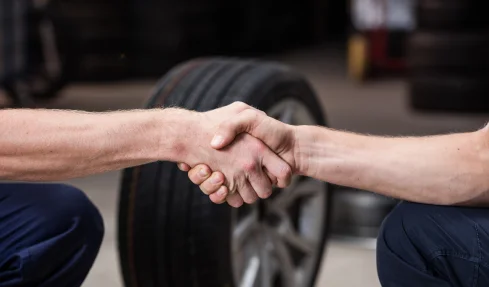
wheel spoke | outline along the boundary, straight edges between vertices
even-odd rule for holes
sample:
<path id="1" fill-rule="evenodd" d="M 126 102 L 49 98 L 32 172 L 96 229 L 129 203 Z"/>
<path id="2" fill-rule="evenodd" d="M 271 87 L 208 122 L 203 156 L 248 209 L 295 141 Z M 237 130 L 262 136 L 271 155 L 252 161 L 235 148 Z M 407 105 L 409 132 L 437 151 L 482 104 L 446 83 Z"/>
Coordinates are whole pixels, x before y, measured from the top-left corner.
<path id="1" fill-rule="evenodd" d="M 307 255 L 311 254 L 315 249 L 315 242 L 298 234 L 296 231 L 289 227 L 285 232 L 281 234 L 285 241 L 292 246 Z"/>
<path id="2" fill-rule="evenodd" d="M 312 196 L 319 192 L 324 192 L 324 187 L 325 183 L 315 179 L 309 178 L 300 182 L 299 182 L 293 191 L 294 197 L 294 199 L 301 197 L 310 196 Z"/>
<path id="3" fill-rule="evenodd" d="M 272 263 L 271 258 L 270 251 L 267 245 L 269 244 L 265 243 L 260 250 L 260 259 L 261 263 L 260 268 L 261 283 L 260 287 L 271 287 L 272 285 L 272 279 L 273 273 L 271 270 L 271 265 Z"/>
<path id="4" fill-rule="evenodd" d="M 245 242 L 258 227 L 259 226 L 256 209 L 253 209 L 247 216 L 239 221 L 234 229 L 232 234 L 234 242 L 236 243 L 234 247 L 239 251 L 239 250 Z"/>
<path id="5" fill-rule="evenodd" d="M 280 191 L 278 195 L 274 199 L 271 203 L 274 210 L 283 210 L 290 206 L 297 199 L 302 197 L 313 196 L 320 192 L 324 192 L 324 184 L 326 183 L 313 179 L 309 178 L 304 180 L 295 182 L 288 187 Z"/>
<path id="6" fill-rule="evenodd" d="M 260 268 L 261 267 L 259 266 L 264 264 L 261 262 L 259 257 L 255 255 L 255 256 L 251 257 L 248 263 L 244 272 L 244 274 L 240 284 L 240 287 L 255 287 L 258 277 L 258 273 Z"/>
<path id="7" fill-rule="evenodd" d="M 286 287 L 291 287 L 295 286 L 294 277 L 295 279 L 295 270 L 293 262 L 291 256 L 287 247 L 280 235 L 274 230 L 270 231 L 272 236 L 274 245 L 275 252 L 279 262 L 279 265 L 278 265 L 282 279 L 282 281 Z"/>

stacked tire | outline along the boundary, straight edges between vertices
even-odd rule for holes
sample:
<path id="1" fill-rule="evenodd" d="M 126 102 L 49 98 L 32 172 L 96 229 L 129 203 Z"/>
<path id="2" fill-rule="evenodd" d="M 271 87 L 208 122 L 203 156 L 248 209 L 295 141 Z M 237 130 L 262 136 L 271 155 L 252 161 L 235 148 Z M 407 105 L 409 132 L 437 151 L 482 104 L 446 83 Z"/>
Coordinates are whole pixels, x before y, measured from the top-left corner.
<path id="1" fill-rule="evenodd" d="M 127 9 L 123 2 L 112 0 L 50 0 L 49 13 L 55 18 L 62 28 L 69 32 L 63 34 L 60 42 L 65 44 L 65 50 L 74 61 L 69 70 L 70 80 L 81 81 L 107 81 L 127 78 L 129 69 L 126 56 L 128 43 L 126 14 Z"/>
<path id="2" fill-rule="evenodd" d="M 489 18 L 485 16 L 489 10 L 489 1 L 483 0 L 419 0 L 416 12 L 418 26 L 416 31 L 411 35 L 408 43 L 409 83 L 410 102 L 413 109 L 429 111 L 470 112 L 489 112 Z"/>
<path id="3" fill-rule="evenodd" d="M 26 0 L 5 0 L 0 3 L 0 84 L 12 101 L 13 107 L 33 107 L 37 101 L 54 98 L 67 81 L 67 71 L 72 59 L 66 52 L 65 45 L 58 39 L 68 34 L 64 24 L 58 21 L 49 11 L 49 2 Z"/>
<path id="4" fill-rule="evenodd" d="M 222 43 L 219 34 L 221 26 L 219 22 L 220 6 L 220 0 L 205 1 L 187 0 L 182 1 L 170 0 L 165 1 L 155 0 L 130 1 L 129 8 L 128 21 L 130 26 L 129 35 L 130 49 L 129 58 L 131 69 L 131 77 L 139 78 L 152 77 L 159 77 L 167 72 L 176 64 L 194 57 L 214 54 L 218 54 L 218 50 Z"/>

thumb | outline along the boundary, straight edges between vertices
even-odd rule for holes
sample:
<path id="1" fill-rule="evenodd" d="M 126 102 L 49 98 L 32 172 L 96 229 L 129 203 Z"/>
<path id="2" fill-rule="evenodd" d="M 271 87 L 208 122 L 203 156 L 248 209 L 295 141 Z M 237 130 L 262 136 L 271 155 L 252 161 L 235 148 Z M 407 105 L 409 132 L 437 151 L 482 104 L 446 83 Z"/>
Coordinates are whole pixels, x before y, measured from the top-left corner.
<path id="1" fill-rule="evenodd" d="M 211 142 L 211 146 L 216 149 L 221 149 L 233 142 L 236 136 L 242 133 L 249 133 L 254 136 L 259 138 L 259 135 L 255 135 L 253 131 L 258 124 L 260 123 L 264 116 L 263 112 L 253 109 L 248 109 L 239 113 L 231 119 L 227 121 L 220 124 L 214 137 Z"/>

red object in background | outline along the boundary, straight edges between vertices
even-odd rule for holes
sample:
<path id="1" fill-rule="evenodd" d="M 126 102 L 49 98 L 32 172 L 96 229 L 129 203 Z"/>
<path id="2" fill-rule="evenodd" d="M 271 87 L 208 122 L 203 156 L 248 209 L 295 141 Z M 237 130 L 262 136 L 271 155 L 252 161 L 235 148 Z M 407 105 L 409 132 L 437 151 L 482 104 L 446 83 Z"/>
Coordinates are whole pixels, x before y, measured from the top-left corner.
<path id="1" fill-rule="evenodd" d="M 414 10 L 414 0 L 350 0 L 350 6 L 352 30 L 348 47 L 349 51 L 348 55 L 349 69 L 349 73 L 351 77 L 357 80 L 363 80 L 373 74 L 388 72 L 400 72 L 404 71 L 406 67 L 405 58 L 405 42 L 409 33 L 415 27 Z"/>
<path id="2" fill-rule="evenodd" d="M 387 30 L 380 29 L 378 30 L 370 31 L 366 32 L 367 38 L 370 44 L 370 50 L 369 57 L 371 60 L 371 65 L 375 67 L 376 69 L 401 71 L 405 69 L 405 56 L 404 49 L 394 49 L 390 47 L 397 46 L 404 46 L 404 39 L 399 37 L 395 37 L 391 38 L 392 33 Z M 391 52 L 393 49 L 395 52 Z M 401 41 L 402 43 L 397 42 Z"/>

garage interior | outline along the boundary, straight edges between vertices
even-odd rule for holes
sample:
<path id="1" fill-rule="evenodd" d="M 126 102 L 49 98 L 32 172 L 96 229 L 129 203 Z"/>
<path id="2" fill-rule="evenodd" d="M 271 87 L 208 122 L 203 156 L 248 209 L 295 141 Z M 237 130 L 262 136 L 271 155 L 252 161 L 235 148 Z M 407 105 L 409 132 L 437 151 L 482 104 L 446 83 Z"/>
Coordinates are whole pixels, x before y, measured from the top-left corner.
<path id="1" fill-rule="evenodd" d="M 5 80 L 0 100 L 3 106 L 102 111 L 141 108 L 152 92 L 159 78 L 180 62 L 199 57 L 226 57 L 249 58 L 282 63 L 304 75 L 314 89 L 330 128 L 375 135 L 402 136 L 427 135 L 469 131 L 480 128 L 487 123 L 489 109 L 487 73 L 489 69 L 488 45 L 489 39 L 488 20 L 478 14 L 489 4 L 479 1 L 451 0 L 447 4 L 467 12 L 459 19 L 443 21 L 452 7 L 438 8 L 436 0 L 403 1 L 412 5 L 402 5 L 393 0 L 388 1 L 304 1 L 301 5 L 296 1 L 238 1 L 236 9 L 223 1 L 183 1 L 147 0 L 129 1 L 126 6 L 111 0 L 98 1 L 51 0 L 50 17 L 84 33 L 60 33 L 64 42 L 59 44 L 67 53 L 65 67 L 68 78 L 61 88 L 49 95 L 24 99 Z M 331 237 L 327 243 L 315 286 L 379 286 L 375 264 L 375 236 L 382 221 L 397 201 L 344 187 L 336 187 L 332 210 L 333 222 Z M 105 221 L 106 233 L 100 253 L 92 270 L 83 286 L 124 286 L 119 264 L 117 233 L 118 206 L 121 172 L 112 172 L 67 182 L 83 189 L 100 209 Z M 395 9 L 414 9 L 392 12 L 396 20 L 410 14 L 416 25 L 396 23 L 391 29 L 382 25 L 371 28 L 355 26 L 354 6 L 357 2 L 374 9 L 388 3 Z M 441 20 L 436 22 L 426 15 L 437 15 Z M 42 60 L 33 59 L 32 66 L 41 65 Z M 427 4 L 423 14 L 417 10 L 423 4 Z M 65 48 L 76 43 L 80 49 Z M 428 37 L 429 45 L 425 45 L 423 37 Z M 440 81 L 454 84 L 441 86 Z M 368 47 L 377 47 L 374 54 Z M 90 19 L 93 25 L 85 25 Z M 446 43 L 453 43 L 448 49 Z"/>

